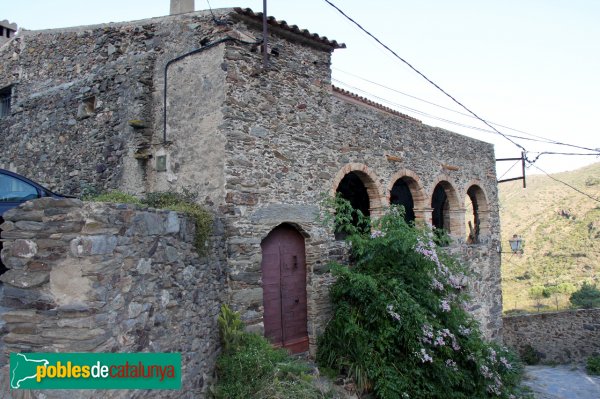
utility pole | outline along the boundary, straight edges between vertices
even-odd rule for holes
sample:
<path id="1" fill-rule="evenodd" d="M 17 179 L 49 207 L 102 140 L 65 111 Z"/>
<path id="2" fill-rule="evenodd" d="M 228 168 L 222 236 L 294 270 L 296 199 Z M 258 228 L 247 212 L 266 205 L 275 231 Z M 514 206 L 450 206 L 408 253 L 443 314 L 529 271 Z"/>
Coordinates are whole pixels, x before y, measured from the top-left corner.
<path id="1" fill-rule="evenodd" d="M 268 36 L 267 27 L 267 0 L 263 0 L 263 68 L 266 70 L 268 67 L 268 45 L 267 34 Z"/>

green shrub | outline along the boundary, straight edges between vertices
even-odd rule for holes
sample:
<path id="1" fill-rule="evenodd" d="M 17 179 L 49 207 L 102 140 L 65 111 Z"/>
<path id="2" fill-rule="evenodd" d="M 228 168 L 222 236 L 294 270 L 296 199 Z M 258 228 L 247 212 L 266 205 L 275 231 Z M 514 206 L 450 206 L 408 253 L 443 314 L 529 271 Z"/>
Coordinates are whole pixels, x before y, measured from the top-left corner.
<path id="1" fill-rule="evenodd" d="M 221 339 L 225 346 L 217 361 L 217 383 L 212 389 L 214 397 L 218 399 L 248 399 L 252 398 L 263 399 L 319 399 L 327 397 L 326 393 L 322 393 L 311 384 L 312 376 L 308 374 L 310 369 L 306 364 L 289 356 L 285 350 L 273 348 L 266 339 L 258 335 L 245 332 L 239 314 L 232 312 L 226 305 L 221 308 L 221 314 L 219 318 L 219 328 Z"/>
<path id="2" fill-rule="evenodd" d="M 534 349 L 531 345 L 527 344 L 522 349 L 520 353 L 521 358 L 524 363 L 528 365 L 535 365 L 539 364 L 541 360 L 541 356 L 539 352 Z"/>
<path id="3" fill-rule="evenodd" d="M 244 326 L 239 314 L 231 310 L 228 305 L 225 304 L 221 306 L 221 311 L 218 317 L 218 323 L 222 347 L 225 353 L 229 353 L 237 350 L 240 344 L 244 330 Z"/>
<path id="4" fill-rule="evenodd" d="M 580 289 L 572 293 L 570 297 L 570 301 L 573 306 L 577 308 L 591 309 L 600 307 L 600 290 L 594 285 L 585 282 Z"/>
<path id="5" fill-rule="evenodd" d="M 156 208 L 167 209 L 186 214 L 194 219 L 196 230 L 194 243 L 197 250 L 202 256 L 206 251 L 206 242 L 211 233 L 213 220 L 212 215 L 200 205 L 194 202 L 196 198 L 189 190 L 184 189 L 183 193 L 171 192 L 160 192 L 148 193 L 142 202 L 146 205 Z"/>
<path id="6" fill-rule="evenodd" d="M 516 356 L 504 348 L 484 341 L 472 316 L 464 310 L 468 298 L 464 291 L 467 271 L 434 243 L 434 234 L 429 230 L 420 230 L 407 225 L 401 211 L 394 206 L 382 218 L 371 222 L 371 234 L 353 234 L 347 237 L 351 248 L 353 263 L 350 268 L 339 264 L 332 265 L 332 270 L 337 279 L 331 288 L 331 297 L 334 307 L 334 314 L 318 342 L 317 360 L 319 365 L 339 370 L 353 377 L 362 393 L 371 392 L 378 398 L 425 398 L 454 399 L 498 397 L 505 398 L 519 394 L 519 384 L 522 368 Z"/>
<path id="7" fill-rule="evenodd" d="M 589 375 L 600 375 L 600 355 L 593 355 L 589 357 L 588 358 L 586 364 L 586 369 Z"/>

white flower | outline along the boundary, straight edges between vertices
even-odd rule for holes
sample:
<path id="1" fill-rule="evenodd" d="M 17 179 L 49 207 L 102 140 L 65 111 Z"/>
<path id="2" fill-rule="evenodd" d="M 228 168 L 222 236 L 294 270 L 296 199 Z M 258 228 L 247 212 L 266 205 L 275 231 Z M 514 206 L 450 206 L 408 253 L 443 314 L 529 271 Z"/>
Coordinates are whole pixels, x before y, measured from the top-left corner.
<path id="1" fill-rule="evenodd" d="M 375 230 L 371 233 L 371 237 L 372 239 L 380 237 L 384 237 L 385 235 L 385 233 L 379 230 Z"/>
<path id="2" fill-rule="evenodd" d="M 395 320 L 399 322 L 401 322 L 401 317 L 398 313 L 394 312 L 394 308 L 393 305 L 389 304 L 388 306 L 387 304 L 387 313 Z"/>

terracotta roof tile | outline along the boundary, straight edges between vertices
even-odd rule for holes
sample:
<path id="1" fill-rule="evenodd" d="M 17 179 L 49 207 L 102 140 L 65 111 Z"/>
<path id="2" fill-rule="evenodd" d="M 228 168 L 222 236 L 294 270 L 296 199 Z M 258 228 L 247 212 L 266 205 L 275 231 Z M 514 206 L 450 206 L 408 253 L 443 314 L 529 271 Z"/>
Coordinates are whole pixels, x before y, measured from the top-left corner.
<path id="1" fill-rule="evenodd" d="M 270 15 L 267 19 L 268 23 L 271 27 L 275 27 L 301 36 L 307 40 L 314 42 L 323 46 L 328 47 L 332 50 L 335 49 L 347 48 L 344 43 L 338 43 L 337 41 L 328 39 L 327 37 L 312 33 L 305 29 L 301 29 L 296 25 L 290 25 L 284 20 L 279 21 Z M 249 8 L 242 9 L 242 8 L 237 7 L 233 10 L 239 14 L 250 18 L 262 24 L 263 12 L 258 12 L 256 13 Z"/>
<path id="2" fill-rule="evenodd" d="M 417 123 L 422 123 L 422 121 L 388 107 L 346 90 L 333 85 L 332 86 L 332 92 L 337 93 L 343 97 L 347 97 L 357 102 L 359 102 L 378 109 L 386 112 Z"/>

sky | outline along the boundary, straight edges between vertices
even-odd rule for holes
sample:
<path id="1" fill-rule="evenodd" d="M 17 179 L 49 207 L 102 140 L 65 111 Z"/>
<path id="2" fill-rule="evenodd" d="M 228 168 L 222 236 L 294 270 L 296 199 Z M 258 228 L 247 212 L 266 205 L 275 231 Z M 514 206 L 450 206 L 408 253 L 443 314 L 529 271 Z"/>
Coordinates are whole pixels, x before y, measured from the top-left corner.
<path id="1" fill-rule="evenodd" d="M 594 117 L 599 114 L 600 68 L 600 0 L 452 0 L 403 1 L 399 0 L 330 0 L 422 73 L 484 120 L 502 125 L 493 125 L 501 134 L 555 141 L 600 151 L 600 131 Z M 499 134 L 485 131 L 491 129 L 477 119 L 462 114 L 469 113 L 384 49 L 323 0 L 269 0 L 267 13 L 281 20 L 346 44 L 348 48 L 335 51 L 332 60 L 332 78 L 334 84 L 417 118 L 427 124 L 440 127 L 494 144 L 497 158 L 520 158 L 523 146 L 531 161 L 541 152 L 594 153 L 584 149 L 512 138 L 516 145 Z M 134 20 L 167 15 L 169 11 L 169 0 L 106 0 L 94 2 L 77 0 L 0 0 L 0 17 L 32 30 Z M 598 156 L 541 155 L 535 163 L 527 168 L 527 174 L 552 173 L 574 169 L 600 160 Z M 248 7 L 262 12 L 263 0 L 210 0 L 211 8 Z M 520 162 L 497 162 L 499 179 L 520 176 Z M 195 10 L 209 8 L 208 0 L 195 0 Z"/>

